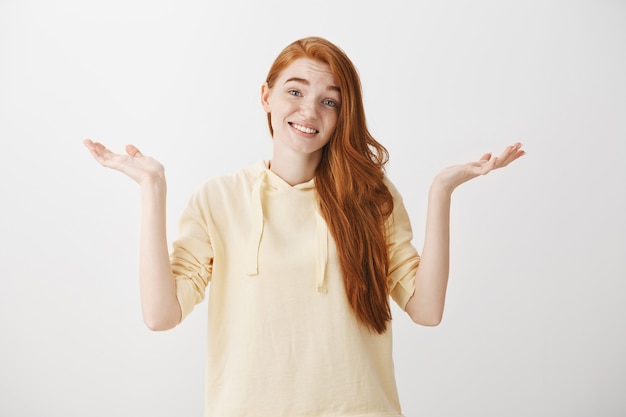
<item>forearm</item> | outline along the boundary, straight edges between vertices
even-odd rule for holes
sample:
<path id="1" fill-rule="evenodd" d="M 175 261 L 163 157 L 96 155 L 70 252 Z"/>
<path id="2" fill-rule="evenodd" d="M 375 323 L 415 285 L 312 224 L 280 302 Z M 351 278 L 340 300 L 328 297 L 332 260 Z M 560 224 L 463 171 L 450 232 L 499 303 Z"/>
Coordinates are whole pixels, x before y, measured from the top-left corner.
<path id="1" fill-rule="evenodd" d="M 415 292 L 407 304 L 406 311 L 414 322 L 425 325 L 437 325 L 441 320 L 443 313 L 449 273 L 450 219 L 451 191 L 435 179 L 429 191 L 425 236 L 420 263 L 415 276 Z"/>
<path id="2" fill-rule="evenodd" d="M 441 171 L 435 178 L 429 192 L 428 209 L 424 242 L 421 260 L 415 276 L 416 285 L 414 293 L 405 308 L 413 320 L 418 323 L 428 325 L 435 325 L 439 323 L 443 314 L 449 271 L 449 256 L 450 214 L 451 194 L 456 187 L 478 176 L 485 175 L 495 169 L 502 168 L 525 154 L 519 142 L 506 148 L 499 157 L 492 158 L 491 153 L 484 154 L 478 161 L 448 167 Z"/>
<path id="3" fill-rule="evenodd" d="M 171 268 L 167 244 L 166 229 L 166 184 L 163 178 L 141 185 L 142 211 L 142 217 L 140 241 L 140 259 L 139 266 L 141 301 L 143 317 L 146 324 L 151 330 L 166 330 L 174 327 L 180 322 L 181 312 L 176 295 L 176 288 L 175 281 Z"/>

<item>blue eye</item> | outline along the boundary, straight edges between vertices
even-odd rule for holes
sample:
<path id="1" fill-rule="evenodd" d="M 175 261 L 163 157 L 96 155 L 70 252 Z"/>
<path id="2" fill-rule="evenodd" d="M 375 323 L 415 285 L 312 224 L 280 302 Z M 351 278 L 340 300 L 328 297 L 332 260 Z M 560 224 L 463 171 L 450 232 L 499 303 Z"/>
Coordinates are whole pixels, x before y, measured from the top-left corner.
<path id="1" fill-rule="evenodd" d="M 288 90 L 288 92 L 290 95 L 297 96 L 301 96 L 301 93 L 299 91 L 295 90 Z"/>
<path id="2" fill-rule="evenodd" d="M 324 101 L 323 99 L 323 104 L 327 105 L 331 107 L 337 107 L 337 103 L 334 100 L 326 99 Z"/>

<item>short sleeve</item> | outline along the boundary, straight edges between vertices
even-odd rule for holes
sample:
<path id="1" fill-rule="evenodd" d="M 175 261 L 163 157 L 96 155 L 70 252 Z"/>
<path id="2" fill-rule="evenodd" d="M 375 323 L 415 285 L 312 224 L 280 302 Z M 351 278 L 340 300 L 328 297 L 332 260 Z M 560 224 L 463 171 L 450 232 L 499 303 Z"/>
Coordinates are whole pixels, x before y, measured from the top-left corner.
<path id="1" fill-rule="evenodd" d="M 193 310 L 194 306 L 204 300 L 206 288 L 211 278 L 213 262 L 213 251 L 207 227 L 207 209 L 202 203 L 201 193 L 197 191 L 191 198 L 187 206 L 184 210 L 179 221 L 179 237 L 173 242 L 170 257 L 172 270 L 175 277 L 177 296 L 181 309 L 182 314 L 181 321 Z"/>
<path id="2" fill-rule="evenodd" d="M 388 280 L 390 287 L 390 294 L 393 300 L 404 310 L 408 301 L 413 294 L 415 286 L 415 275 L 420 259 L 418 252 L 412 243 L 413 235 L 409 217 L 400 194 L 393 184 L 386 178 L 386 184 L 393 197 L 394 208 L 390 217 L 387 222 L 387 233 L 389 264 L 389 275 Z"/>

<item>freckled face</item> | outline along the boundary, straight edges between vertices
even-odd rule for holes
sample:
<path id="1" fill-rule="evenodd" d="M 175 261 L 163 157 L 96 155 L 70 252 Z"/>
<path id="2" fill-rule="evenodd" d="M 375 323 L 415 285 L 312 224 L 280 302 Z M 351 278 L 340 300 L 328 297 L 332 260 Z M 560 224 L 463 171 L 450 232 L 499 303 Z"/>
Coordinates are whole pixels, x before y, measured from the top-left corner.
<path id="1" fill-rule="evenodd" d="M 307 58 L 299 58 L 283 70 L 271 89 L 265 84 L 262 88 L 262 103 L 266 112 L 270 113 L 275 151 L 299 153 L 317 157 L 321 156 L 322 149 L 329 141 L 336 127 L 341 101 L 341 96 L 334 78 L 327 64 Z"/>

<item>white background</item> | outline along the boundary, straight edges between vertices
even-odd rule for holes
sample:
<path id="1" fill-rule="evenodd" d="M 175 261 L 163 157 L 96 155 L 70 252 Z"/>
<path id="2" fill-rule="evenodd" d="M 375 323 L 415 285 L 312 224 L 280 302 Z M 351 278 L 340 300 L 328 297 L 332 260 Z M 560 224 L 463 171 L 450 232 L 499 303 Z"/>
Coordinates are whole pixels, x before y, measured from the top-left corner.
<path id="1" fill-rule="evenodd" d="M 176 222 L 190 193 L 209 176 L 226 174 L 270 156 L 271 144 L 258 94 L 271 61 L 286 44 L 300 37 L 318 34 L 340 45 L 354 61 L 361 74 L 370 129 L 392 154 L 388 173 L 403 194 L 413 222 L 416 246 L 421 249 L 428 184 L 439 168 L 500 150 L 520 139 L 529 154 L 507 168 L 467 184 L 453 194 L 451 275 L 445 319 L 436 329 L 416 326 L 394 306 L 394 340 L 397 380 L 405 416 L 626 416 L 626 282 L 626 163 L 626 2 L 617 0 L 575 1 L 314 1 L 164 1 L 0 0 L 0 270 L 0 417 L 43 416 L 202 416 L 206 301 L 178 329 L 156 334 L 144 327 L 140 312 L 137 277 L 139 206 L 138 186 L 122 174 L 99 167 L 80 142 L 89 136 L 119 152 L 129 142 L 165 163 L 169 181 L 168 228 L 170 242 L 176 235 Z"/>

